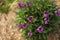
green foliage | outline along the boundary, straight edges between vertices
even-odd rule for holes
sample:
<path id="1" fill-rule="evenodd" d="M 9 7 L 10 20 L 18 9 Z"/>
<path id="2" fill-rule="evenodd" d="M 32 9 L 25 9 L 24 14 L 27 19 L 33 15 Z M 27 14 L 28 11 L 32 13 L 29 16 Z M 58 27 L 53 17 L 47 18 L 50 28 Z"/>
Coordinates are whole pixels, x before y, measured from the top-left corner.
<path id="1" fill-rule="evenodd" d="M 59 10 L 58 9 L 54 3 L 50 1 L 46 0 L 42 1 L 43 0 L 30 0 L 31 5 L 32 4 L 30 7 L 26 7 L 26 6 L 23 8 L 19 9 L 19 12 L 16 13 L 16 22 L 17 24 L 21 23 L 24 24 L 22 23 L 27 23 L 29 25 L 28 29 L 23 29 L 23 32 L 22 32 L 28 40 L 47 40 L 48 34 L 54 30 L 57 29 L 56 24 L 56 22 L 58 22 L 59 18 L 58 19 L 57 21 L 57 19 L 57 18 L 54 13 L 55 10 Z M 48 11 L 49 13 L 49 17 L 48 17 L 50 21 L 48 25 L 45 25 L 43 20 L 44 16 L 43 17 L 44 11 Z M 38 33 L 36 30 L 37 26 L 40 26 L 38 25 L 42 25 L 44 29 L 44 32 L 42 33 Z M 34 21 L 31 23 L 27 21 L 27 18 L 30 16 L 32 16 L 30 15 L 34 16 Z M 30 38 L 27 34 L 28 32 L 32 32 L 33 34 L 32 38 Z M 26 4 L 26 0 L 24 3 Z"/>
<path id="2" fill-rule="evenodd" d="M 9 4 L 13 2 L 15 0 L 0 0 L 0 12 L 5 13 L 7 13 L 9 10 Z"/>

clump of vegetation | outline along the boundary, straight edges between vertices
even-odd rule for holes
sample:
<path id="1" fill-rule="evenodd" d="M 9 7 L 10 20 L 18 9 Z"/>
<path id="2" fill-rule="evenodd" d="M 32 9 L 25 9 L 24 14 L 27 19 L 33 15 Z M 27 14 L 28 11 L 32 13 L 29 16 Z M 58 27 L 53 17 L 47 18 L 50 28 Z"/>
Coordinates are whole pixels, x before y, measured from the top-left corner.
<path id="1" fill-rule="evenodd" d="M 7 13 L 9 10 L 10 5 L 9 4 L 14 2 L 14 0 L 0 0 L 0 12 L 5 13 Z"/>
<path id="2" fill-rule="evenodd" d="M 21 3 L 18 4 L 19 8 L 19 12 L 16 13 L 16 22 L 18 26 L 19 29 L 22 29 L 23 32 L 22 32 L 25 36 L 26 39 L 31 40 L 47 40 L 47 38 L 50 32 L 51 32 L 56 29 L 57 29 L 56 23 L 59 21 L 60 12 L 54 3 L 50 1 L 46 0 L 29 0 L 29 1 Z"/>

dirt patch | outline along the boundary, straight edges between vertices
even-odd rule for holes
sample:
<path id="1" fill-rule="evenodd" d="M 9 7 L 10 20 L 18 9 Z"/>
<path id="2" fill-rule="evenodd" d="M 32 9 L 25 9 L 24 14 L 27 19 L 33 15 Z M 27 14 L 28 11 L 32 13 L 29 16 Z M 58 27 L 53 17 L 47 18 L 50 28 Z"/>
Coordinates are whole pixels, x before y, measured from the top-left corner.
<path id="1" fill-rule="evenodd" d="M 15 16 L 15 12 L 11 11 L 10 10 L 9 14 L 0 14 L 0 40 L 20 40 L 21 38 L 21 31 L 19 30 L 18 29 L 16 25 L 14 24 Z"/>

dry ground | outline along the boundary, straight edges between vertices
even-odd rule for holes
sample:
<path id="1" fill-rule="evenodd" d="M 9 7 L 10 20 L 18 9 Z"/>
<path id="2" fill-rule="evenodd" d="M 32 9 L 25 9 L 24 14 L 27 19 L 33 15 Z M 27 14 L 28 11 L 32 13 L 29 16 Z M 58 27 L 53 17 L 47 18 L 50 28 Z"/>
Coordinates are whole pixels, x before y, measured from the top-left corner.
<path id="1" fill-rule="evenodd" d="M 21 30 L 18 30 L 18 29 L 14 22 L 15 18 L 15 14 L 16 16 L 15 12 L 17 11 L 16 6 L 17 8 L 17 3 L 13 3 L 13 4 L 11 7 L 11 11 L 8 12 L 8 14 L 0 14 L 0 40 L 22 40 L 23 38 L 22 39 L 23 35 L 21 34 Z M 59 34 L 60 36 L 60 31 L 58 30 L 57 30 L 54 32 L 50 35 L 49 34 L 48 40 L 60 40 L 59 37 L 60 39 Z M 55 1 L 56 5 L 58 5 L 59 8 L 60 6 L 60 0 L 55 0 L 56 2 Z M 12 8 L 13 5 L 13 9 Z"/>

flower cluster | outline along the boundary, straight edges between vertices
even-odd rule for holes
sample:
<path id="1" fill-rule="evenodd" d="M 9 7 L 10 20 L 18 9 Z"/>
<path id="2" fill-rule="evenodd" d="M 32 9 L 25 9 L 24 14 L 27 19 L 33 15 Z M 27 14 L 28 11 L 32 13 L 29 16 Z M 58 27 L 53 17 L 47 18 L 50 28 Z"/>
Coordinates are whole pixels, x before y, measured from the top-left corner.
<path id="1" fill-rule="evenodd" d="M 19 24 L 18 27 L 19 29 L 24 28 L 25 29 L 29 27 L 28 24 L 24 23 L 26 24 Z M 42 26 L 38 26 L 37 30 L 39 33 L 43 33 L 44 29 Z M 33 22 L 33 16 L 29 16 L 28 18 L 28 22 L 31 22 L 29 23 Z M 28 32 L 28 36 L 31 37 L 32 37 L 33 33 L 32 35 L 32 32 Z"/>
<path id="2" fill-rule="evenodd" d="M 46 1 L 44 1 L 44 3 L 42 1 L 37 1 L 37 3 L 36 4 L 32 2 L 26 2 L 26 4 L 20 3 L 18 4 L 19 8 L 25 8 L 25 9 L 22 10 L 22 11 L 18 12 L 18 15 L 19 15 L 20 20 L 18 20 L 18 27 L 19 29 L 23 29 L 26 32 L 24 33 L 29 39 L 31 38 L 31 40 L 42 40 L 43 39 L 43 40 L 48 40 L 46 39 L 47 36 L 46 36 L 46 33 L 48 35 L 48 33 L 52 31 L 55 30 L 56 27 L 55 26 L 57 26 L 55 24 L 57 21 L 55 21 L 57 19 L 57 17 L 59 17 L 60 16 L 60 11 L 58 10 L 58 8 L 56 9 L 56 6 L 54 6 L 52 4 L 50 4 L 51 6 L 50 8 L 48 4 L 50 2 L 46 3 Z M 41 5 L 39 5 L 40 2 L 42 2 Z M 26 8 L 28 8 L 28 10 L 26 10 Z M 41 8 L 40 6 L 42 6 Z M 37 9 L 39 7 L 39 9 Z M 34 1 L 35 2 L 36 0 Z M 51 11 L 51 10 L 53 10 Z M 47 5 L 46 5 L 47 4 Z M 38 5 L 39 5 L 39 6 Z M 53 6 L 53 7 L 52 6 Z M 54 21 L 54 22 L 53 22 Z M 43 37 L 44 36 L 44 37 Z M 41 38 L 40 38 L 41 37 Z"/>
<path id="3" fill-rule="evenodd" d="M 48 24 L 49 22 L 49 18 L 48 20 L 49 14 L 47 11 L 44 11 L 44 24 Z M 38 26 L 37 30 L 39 33 L 43 33 L 44 32 L 44 28 L 42 26 Z M 20 24 L 17 26 L 21 29 L 22 28 L 28 28 L 28 24 L 24 23 L 26 24 Z M 33 16 L 29 16 L 28 18 L 28 22 L 32 23 L 34 19 Z M 55 15 L 58 16 L 60 15 L 60 12 L 59 11 L 55 11 Z M 32 35 L 32 32 L 28 32 L 28 36 L 32 37 L 33 33 Z"/>
<path id="4" fill-rule="evenodd" d="M 28 24 L 24 23 L 26 24 L 18 24 L 18 28 L 21 29 L 22 28 L 26 28 L 24 29 L 28 28 Z"/>
<path id="5" fill-rule="evenodd" d="M 49 18 L 48 20 L 49 14 L 47 11 L 44 11 L 44 23 L 47 24 L 49 23 Z"/>
<path id="6" fill-rule="evenodd" d="M 25 5 L 22 3 L 20 3 L 18 4 L 19 8 L 24 8 L 26 5 L 26 7 L 30 7 L 31 5 L 30 1 L 29 3 L 28 1 Z"/>

